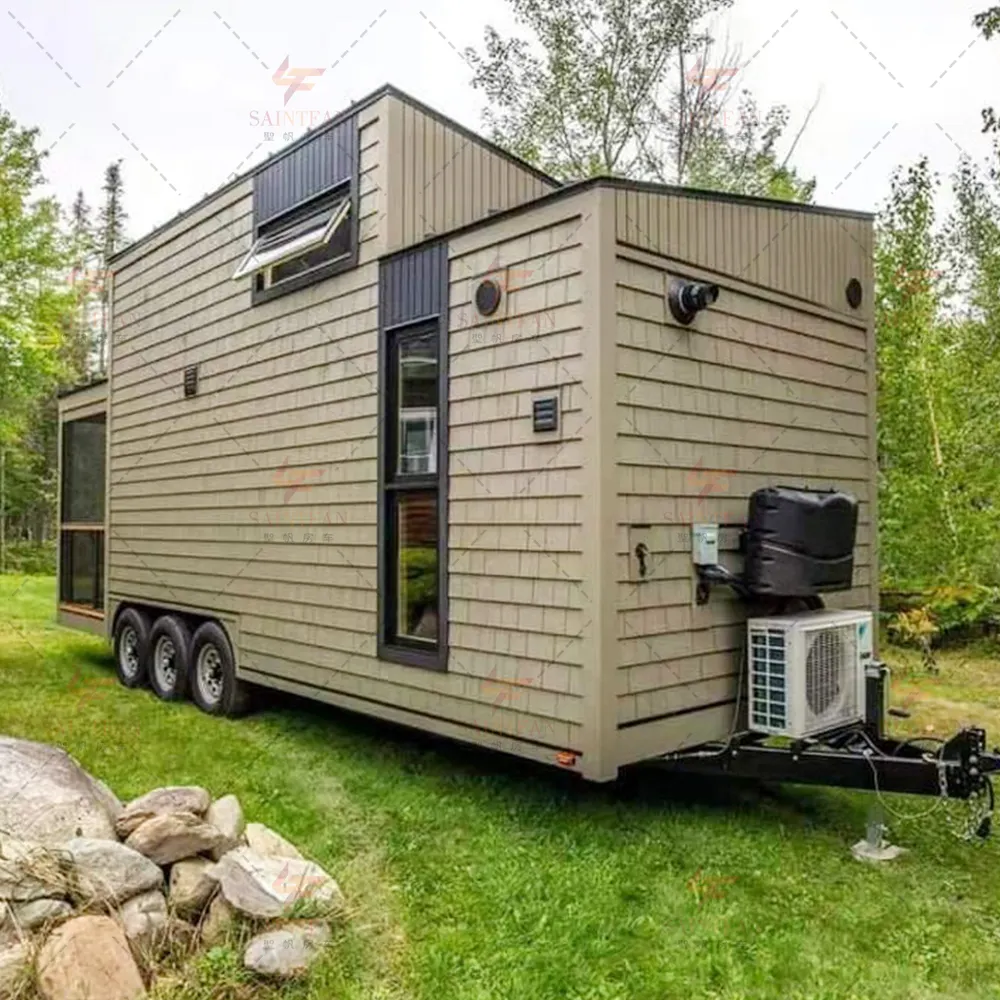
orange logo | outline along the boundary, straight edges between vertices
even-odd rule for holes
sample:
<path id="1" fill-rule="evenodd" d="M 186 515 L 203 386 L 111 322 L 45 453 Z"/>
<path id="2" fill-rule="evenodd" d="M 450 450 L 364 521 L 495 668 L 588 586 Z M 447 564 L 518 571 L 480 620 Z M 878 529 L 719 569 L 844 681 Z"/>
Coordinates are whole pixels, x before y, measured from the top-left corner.
<path id="1" fill-rule="evenodd" d="M 276 486 L 285 486 L 284 502 L 288 503 L 293 495 L 300 490 L 306 491 L 315 485 L 315 481 L 322 478 L 324 470 L 319 468 L 293 469 L 289 467 L 289 461 L 287 458 L 275 472 L 274 479 Z"/>
<path id="2" fill-rule="evenodd" d="M 697 62 L 685 75 L 685 79 L 691 86 L 700 88 L 707 91 L 718 91 L 725 88 L 738 71 L 738 67 L 706 67 L 704 62 Z"/>
<path id="3" fill-rule="evenodd" d="M 320 76 L 325 72 L 325 68 L 315 68 L 289 67 L 289 58 L 287 55 L 272 76 L 273 83 L 279 86 L 283 86 L 287 88 L 284 95 L 284 104 L 286 105 L 297 90 L 307 91 L 313 89 L 315 83 L 306 79 L 311 76 Z"/>

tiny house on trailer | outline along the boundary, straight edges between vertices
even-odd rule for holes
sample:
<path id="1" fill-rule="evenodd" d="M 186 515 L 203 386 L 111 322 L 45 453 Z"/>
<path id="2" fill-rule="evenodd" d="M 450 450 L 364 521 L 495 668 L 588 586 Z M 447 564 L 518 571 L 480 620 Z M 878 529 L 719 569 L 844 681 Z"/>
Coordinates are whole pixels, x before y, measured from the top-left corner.
<path id="1" fill-rule="evenodd" d="M 828 602 L 831 608 L 873 610 L 877 604 L 871 218 L 865 214 L 605 178 L 561 184 L 390 86 L 357 103 L 123 251 L 114 260 L 109 377 L 61 398 L 60 622 L 105 633 L 114 642 L 118 676 L 130 686 L 148 683 L 164 699 L 189 696 L 208 712 L 238 711 L 246 683 L 288 692 L 608 780 L 627 764 L 731 736 L 746 647 L 746 606 L 723 587 L 709 589 L 695 562 L 741 571 L 740 537 L 752 493 L 776 485 L 845 492 L 858 500 L 851 578 Z"/>

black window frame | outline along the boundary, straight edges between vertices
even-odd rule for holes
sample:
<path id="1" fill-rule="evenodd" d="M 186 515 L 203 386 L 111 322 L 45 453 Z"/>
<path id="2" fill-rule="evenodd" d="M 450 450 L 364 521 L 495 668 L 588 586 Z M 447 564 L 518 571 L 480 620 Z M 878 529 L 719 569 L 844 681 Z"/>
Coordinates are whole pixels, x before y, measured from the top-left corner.
<path id="1" fill-rule="evenodd" d="M 380 659 L 440 671 L 448 670 L 448 592 L 447 505 L 448 483 L 447 403 L 448 381 L 446 315 L 398 324 L 381 330 L 379 347 L 379 570 L 378 588 L 379 602 L 377 654 Z M 398 635 L 397 605 L 399 554 L 398 511 L 401 495 L 433 492 L 436 498 L 437 536 L 437 639 L 434 645 Z M 400 344 L 431 335 L 437 348 L 436 470 L 429 473 L 399 473 L 397 469 L 399 426 L 398 399 L 398 355 Z"/>
<path id="2" fill-rule="evenodd" d="M 341 273 L 357 267 L 359 256 L 359 196 L 356 163 L 352 176 L 328 187 L 291 207 L 256 223 L 252 234 L 254 243 L 269 231 L 276 232 L 293 227 L 317 212 L 318 207 L 329 201 L 335 206 L 345 195 L 350 201 L 350 210 L 347 220 L 350 236 L 350 249 L 348 255 L 311 269 L 266 288 L 260 287 L 258 281 L 261 272 L 250 274 L 251 296 L 251 305 L 255 306 L 292 293 Z"/>

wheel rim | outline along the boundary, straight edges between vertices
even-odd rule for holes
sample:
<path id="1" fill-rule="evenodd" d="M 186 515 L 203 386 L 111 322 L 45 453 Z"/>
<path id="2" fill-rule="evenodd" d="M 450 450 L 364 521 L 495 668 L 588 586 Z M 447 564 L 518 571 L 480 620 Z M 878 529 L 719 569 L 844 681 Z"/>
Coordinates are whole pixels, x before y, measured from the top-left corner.
<path id="1" fill-rule="evenodd" d="M 203 699 L 207 704 L 214 705 L 220 701 L 223 689 L 223 661 L 218 649 L 213 643 L 206 643 L 202 648 L 199 654 L 196 666 L 196 681 Z"/>
<path id="2" fill-rule="evenodd" d="M 136 630 L 131 626 L 126 626 L 122 632 L 119 647 L 119 664 L 122 674 L 129 679 L 134 679 L 139 669 L 139 656 L 138 652 L 139 640 Z"/>
<path id="3" fill-rule="evenodd" d="M 157 683 L 161 690 L 168 691 L 173 691 L 177 681 L 176 648 L 173 642 L 168 636 L 164 635 L 157 640 L 154 650 L 153 663 L 153 669 Z"/>

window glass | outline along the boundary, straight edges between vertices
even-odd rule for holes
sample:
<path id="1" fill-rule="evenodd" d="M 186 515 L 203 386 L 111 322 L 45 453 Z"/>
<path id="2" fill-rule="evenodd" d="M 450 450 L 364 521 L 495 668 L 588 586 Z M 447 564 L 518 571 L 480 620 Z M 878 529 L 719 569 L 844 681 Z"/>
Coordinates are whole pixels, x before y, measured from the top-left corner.
<path id="1" fill-rule="evenodd" d="M 436 472 L 438 385 L 437 345 L 433 336 L 405 339 L 399 345 L 397 357 L 398 415 L 398 439 L 397 474 L 424 474 Z"/>
<path id="2" fill-rule="evenodd" d="M 438 640 L 438 611 L 437 498 L 434 492 L 401 492 L 397 499 L 397 559 L 396 576 L 398 583 L 396 637 L 433 644 Z"/>
<path id="3" fill-rule="evenodd" d="M 68 422 L 63 426 L 62 489 L 62 523 L 90 523 L 103 524 L 105 517 L 105 416 L 102 414 L 94 417 Z"/>
<path id="4" fill-rule="evenodd" d="M 104 531 L 63 530 L 61 534 L 60 577 L 60 601 L 68 603 L 82 605 L 99 609 L 103 608 Z"/>
<path id="5" fill-rule="evenodd" d="M 335 230 L 329 241 L 314 249 L 273 266 L 271 270 L 270 279 L 272 285 L 349 254 L 351 250 L 351 228 L 349 219 L 345 219 Z"/>

